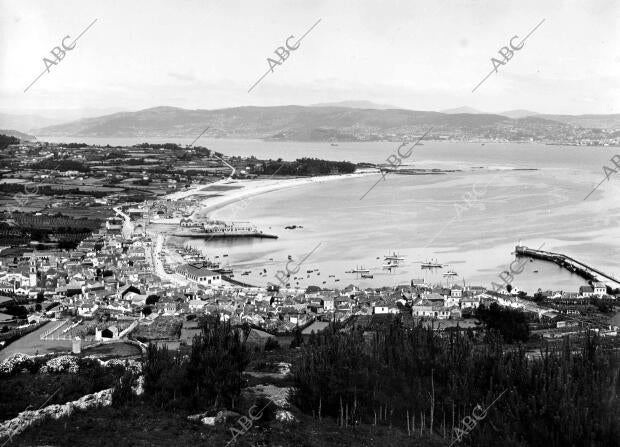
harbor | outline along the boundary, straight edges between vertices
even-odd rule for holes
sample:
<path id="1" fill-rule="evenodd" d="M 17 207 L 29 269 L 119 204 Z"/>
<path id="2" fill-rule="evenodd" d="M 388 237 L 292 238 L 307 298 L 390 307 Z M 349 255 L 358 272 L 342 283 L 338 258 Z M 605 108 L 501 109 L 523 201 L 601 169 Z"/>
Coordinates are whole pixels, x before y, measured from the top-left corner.
<path id="1" fill-rule="evenodd" d="M 572 273 L 574 273 L 589 281 L 604 283 L 608 289 L 612 289 L 620 287 L 620 281 L 614 277 L 584 263 L 564 254 L 545 251 L 536 249 L 532 249 L 525 246 L 515 246 L 515 252 L 516 256 L 527 257 L 546 261 L 554 263 L 564 268 Z"/>

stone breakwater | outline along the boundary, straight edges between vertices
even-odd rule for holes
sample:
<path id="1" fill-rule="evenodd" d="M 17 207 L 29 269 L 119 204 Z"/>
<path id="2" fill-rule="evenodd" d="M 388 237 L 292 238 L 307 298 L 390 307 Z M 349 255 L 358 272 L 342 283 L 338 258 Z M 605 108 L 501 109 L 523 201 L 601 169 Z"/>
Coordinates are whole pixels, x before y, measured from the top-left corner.
<path id="1" fill-rule="evenodd" d="M 86 395 L 77 400 L 63 404 L 55 404 L 36 410 L 27 410 L 21 413 L 16 417 L 0 424 L 0 439 L 10 438 L 21 433 L 32 425 L 47 418 L 58 419 L 71 415 L 75 409 L 84 410 L 99 407 L 111 406 L 112 400 L 112 389 L 107 389 L 95 393 Z"/>

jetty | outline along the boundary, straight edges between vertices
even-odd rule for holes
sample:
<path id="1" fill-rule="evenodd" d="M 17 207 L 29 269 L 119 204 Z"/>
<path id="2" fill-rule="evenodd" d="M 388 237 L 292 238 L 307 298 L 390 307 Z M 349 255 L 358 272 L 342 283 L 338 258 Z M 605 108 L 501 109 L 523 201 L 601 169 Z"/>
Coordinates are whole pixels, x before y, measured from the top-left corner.
<path id="1" fill-rule="evenodd" d="M 609 288 L 616 288 L 620 287 L 620 280 L 595 268 L 564 254 L 551 252 L 529 248 L 525 246 L 515 246 L 515 252 L 516 256 L 521 256 L 533 258 L 555 263 L 571 272 L 579 275 L 589 281 L 602 282 Z"/>
<path id="2" fill-rule="evenodd" d="M 260 286 L 253 285 L 232 279 L 231 277 L 224 275 L 222 275 L 222 280 L 223 280 L 233 285 L 248 288 L 257 288 Z"/>

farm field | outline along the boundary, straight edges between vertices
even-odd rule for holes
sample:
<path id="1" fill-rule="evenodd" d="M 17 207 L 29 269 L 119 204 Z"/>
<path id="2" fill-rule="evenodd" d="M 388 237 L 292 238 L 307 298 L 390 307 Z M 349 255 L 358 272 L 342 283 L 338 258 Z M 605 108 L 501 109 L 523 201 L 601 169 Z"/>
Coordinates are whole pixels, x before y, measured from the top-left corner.
<path id="1" fill-rule="evenodd" d="M 19 352 L 30 355 L 39 354 L 46 354 L 71 350 L 72 344 L 71 340 L 41 340 L 39 336 L 59 322 L 49 322 L 36 330 L 17 340 L 10 344 L 4 349 L 0 350 L 0 362 L 14 354 Z"/>

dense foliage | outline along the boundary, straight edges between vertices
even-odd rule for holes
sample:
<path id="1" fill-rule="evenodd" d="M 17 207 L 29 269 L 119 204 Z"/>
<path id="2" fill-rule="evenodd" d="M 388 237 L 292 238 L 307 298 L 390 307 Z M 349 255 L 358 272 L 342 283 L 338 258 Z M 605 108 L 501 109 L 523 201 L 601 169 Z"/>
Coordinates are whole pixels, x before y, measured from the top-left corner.
<path id="1" fill-rule="evenodd" d="M 13 144 L 17 144 L 21 141 L 19 139 L 11 136 L 3 135 L 5 134 L 0 134 L 0 150 L 7 148 L 9 145 Z"/>
<path id="2" fill-rule="evenodd" d="M 328 175 L 334 173 L 353 173 L 356 168 L 355 164 L 344 161 L 340 162 L 309 158 L 301 158 L 293 162 L 273 161 L 262 162 L 263 174 L 268 175 L 272 175 L 276 173 L 283 176 L 290 175 L 310 176 L 317 175 Z"/>
<path id="3" fill-rule="evenodd" d="M 148 346 L 144 370 L 145 376 L 145 390 L 149 398 L 157 405 L 169 407 L 177 407 L 198 409 L 225 407 L 233 406 L 240 393 L 243 382 L 242 374 L 250 359 L 249 351 L 239 331 L 232 328 L 229 323 L 221 323 L 217 317 L 208 319 L 202 322 L 202 334 L 194 338 L 190 355 L 183 357 L 164 348 L 159 348 L 152 344 Z"/>
<path id="4" fill-rule="evenodd" d="M 488 331 L 498 331 L 506 343 L 513 343 L 519 341 L 526 342 L 529 337 L 529 329 L 527 319 L 524 313 L 519 310 L 501 307 L 496 303 L 492 303 L 489 307 L 481 306 L 477 309 L 475 316 L 485 323 Z"/>
<path id="5" fill-rule="evenodd" d="M 27 195 L 42 195 L 51 196 L 78 195 L 84 195 L 98 198 L 105 197 L 111 193 L 108 191 L 99 191 L 90 189 L 70 188 L 55 187 L 48 185 L 29 184 L 26 186 L 21 183 L 5 183 L 0 185 L 0 192 L 7 193 L 23 193 Z"/>
<path id="6" fill-rule="evenodd" d="M 486 416 L 464 440 L 468 445 L 485 446 L 599 446 L 618 445 L 620 438 L 618 390 L 618 361 L 614 366 L 611 358 L 601 352 L 596 339 L 589 339 L 581 352 L 575 353 L 569 342 L 559 351 L 544 351 L 537 355 L 530 355 L 520 348 L 506 352 L 499 337 L 489 337 L 485 345 L 476 345 L 472 338 L 457 331 L 441 335 L 421 326 L 404 329 L 396 319 L 385 330 L 367 331 L 357 328 L 348 333 L 333 330 L 313 337 L 303 346 L 301 359 L 293 367 L 295 386 L 293 401 L 304 412 L 320 417 L 333 416 L 343 426 L 359 423 L 382 423 L 399 426 L 403 429 L 409 426 L 407 418 L 416 431 L 450 438 L 453 428 L 478 405 L 485 407 L 505 391 Z"/>
<path id="7" fill-rule="evenodd" d="M 41 170 L 66 171 L 70 171 L 89 172 L 90 168 L 86 165 L 84 163 L 73 160 L 68 159 L 56 160 L 50 159 L 46 159 L 30 165 L 30 169 Z"/>
<path id="8" fill-rule="evenodd" d="M 76 374 L 68 371 L 62 372 L 53 372 L 48 369 L 48 373 L 43 373 L 44 365 L 50 361 L 51 356 L 30 358 L 19 368 L 10 374 L 0 374 L 0 420 L 6 420 L 14 417 L 25 409 L 37 409 L 43 405 L 60 404 L 78 399 L 82 396 L 112 387 L 115 383 L 124 373 L 124 367 L 103 367 L 95 360 L 87 358 L 76 358 L 80 373 Z"/>

